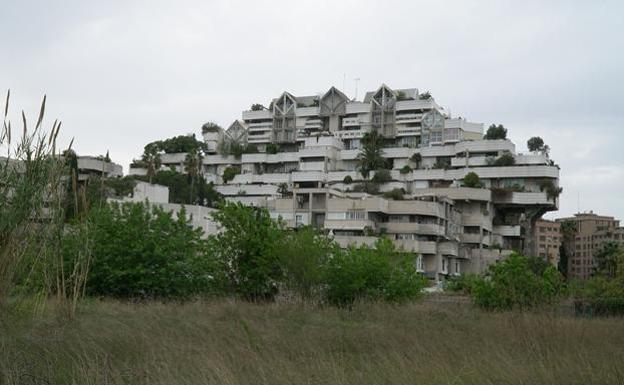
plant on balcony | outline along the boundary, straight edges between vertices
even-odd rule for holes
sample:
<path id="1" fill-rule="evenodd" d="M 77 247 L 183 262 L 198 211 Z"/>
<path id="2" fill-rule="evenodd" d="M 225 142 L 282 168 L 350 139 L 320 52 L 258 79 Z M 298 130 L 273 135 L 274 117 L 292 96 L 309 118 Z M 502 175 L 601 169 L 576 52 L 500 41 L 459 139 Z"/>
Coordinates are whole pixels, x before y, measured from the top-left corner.
<path id="1" fill-rule="evenodd" d="M 484 137 L 484 139 L 489 140 L 506 139 L 507 135 L 507 129 L 501 124 L 495 125 L 497 124 L 493 124 L 491 125 L 490 125 Z"/>
<path id="2" fill-rule="evenodd" d="M 378 184 L 382 184 L 390 182 L 392 178 L 390 171 L 386 169 L 377 169 L 379 170 L 375 170 L 375 173 L 372 179 L 372 182 Z"/>
<path id="3" fill-rule="evenodd" d="M 217 133 L 223 131 L 222 127 L 221 127 L 217 124 L 213 122 L 207 122 L 202 125 L 202 134 L 209 133 Z"/>
<path id="4" fill-rule="evenodd" d="M 440 157 L 436 158 L 436 161 L 432 167 L 434 169 L 446 169 L 444 170 L 450 169 L 451 165 L 451 161 L 450 158 L 446 157 Z"/>
<path id="5" fill-rule="evenodd" d="M 164 153 L 168 154 L 175 153 L 187 153 L 193 151 L 193 150 L 205 152 L 207 150 L 207 146 L 205 142 L 197 140 L 194 134 L 192 135 L 181 135 L 163 140 L 151 142 L 144 147 L 145 152 L 149 149 L 158 153 Z"/>
<path id="6" fill-rule="evenodd" d="M 462 183 L 462 187 L 477 188 L 482 188 L 483 186 L 477 173 L 473 172 L 468 172 L 463 179 Z"/>
<path id="7" fill-rule="evenodd" d="M 432 98 L 432 96 L 430 92 L 428 91 L 425 92 L 419 95 L 419 99 L 422 100 L 428 100 Z"/>
<path id="8" fill-rule="evenodd" d="M 233 180 L 236 175 L 240 174 L 241 170 L 240 167 L 236 166 L 229 166 L 224 170 L 222 178 L 224 183 L 228 183 L 229 181 Z"/>
<path id="9" fill-rule="evenodd" d="M 405 165 L 400 169 L 400 173 L 403 174 L 410 174 L 408 173 L 412 172 L 412 168 L 409 165 Z"/>
<path id="10" fill-rule="evenodd" d="M 527 142 L 527 146 L 529 151 L 534 152 L 540 151 L 544 146 L 544 142 L 542 138 L 540 137 L 531 137 Z"/>
<path id="11" fill-rule="evenodd" d="M 353 180 L 351 176 L 349 175 L 348 175 L 343 178 L 343 183 L 345 184 L 349 184 L 353 183 Z"/>
<path id="12" fill-rule="evenodd" d="M 142 168 L 146 168 L 146 164 L 141 160 L 134 160 L 130 163 L 129 168 L 134 169 Z"/>
<path id="13" fill-rule="evenodd" d="M 383 156 L 383 149 L 384 139 L 382 135 L 376 131 L 367 132 L 362 139 L 362 147 L 360 152 L 357 157 L 358 164 L 358 168 L 364 178 L 368 178 L 371 171 L 388 168 L 389 164 L 388 160 Z"/>
<path id="14" fill-rule="evenodd" d="M 280 148 L 278 144 L 270 143 L 266 145 L 266 153 L 269 154 L 277 154 L 280 150 Z"/>
<path id="15" fill-rule="evenodd" d="M 353 191 L 356 192 L 364 192 L 368 194 L 375 195 L 379 194 L 379 186 L 378 184 L 371 181 L 367 181 L 357 184 L 353 187 Z"/>
<path id="16" fill-rule="evenodd" d="M 283 197 L 290 195 L 289 187 L 287 183 L 280 183 L 278 186 L 277 192 Z"/>
<path id="17" fill-rule="evenodd" d="M 495 160 L 492 164 L 493 166 L 498 167 L 511 166 L 515 165 L 515 159 L 513 155 L 509 152 L 505 152 Z"/>
<path id="18" fill-rule="evenodd" d="M 419 169 L 422 161 L 422 155 L 419 153 L 414 153 L 410 158 L 411 161 L 415 163 L 415 169 Z"/>
<path id="19" fill-rule="evenodd" d="M 254 154 L 259 153 L 259 151 L 256 145 L 254 144 L 247 144 L 244 149 L 243 152 L 243 154 Z"/>
<path id="20" fill-rule="evenodd" d="M 564 190 L 560 187 L 557 187 L 551 180 L 547 180 L 540 183 L 540 191 L 544 192 L 545 191 L 548 199 L 553 199 L 558 198 L 561 193 Z"/>
<path id="21" fill-rule="evenodd" d="M 387 199 L 400 200 L 404 200 L 404 194 L 406 193 L 404 189 L 402 188 L 395 188 L 390 191 L 388 191 L 383 193 L 383 197 Z"/>
<path id="22" fill-rule="evenodd" d="M 265 109 L 265 107 L 261 104 L 257 103 L 253 103 L 255 104 L 252 104 L 250 110 L 253 111 L 260 111 Z"/>

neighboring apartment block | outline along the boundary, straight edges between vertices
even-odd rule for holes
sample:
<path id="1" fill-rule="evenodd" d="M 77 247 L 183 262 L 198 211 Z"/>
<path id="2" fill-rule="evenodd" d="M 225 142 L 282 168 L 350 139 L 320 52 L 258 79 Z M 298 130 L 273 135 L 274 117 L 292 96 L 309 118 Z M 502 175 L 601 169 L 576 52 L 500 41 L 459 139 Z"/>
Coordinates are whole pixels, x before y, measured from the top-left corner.
<path id="1" fill-rule="evenodd" d="M 587 213 L 578 213 L 571 217 L 562 218 L 556 219 L 561 225 L 564 245 L 568 255 L 568 278 L 586 279 L 590 277 L 596 266 L 594 256 L 603 246 L 607 242 L 617 242 L 621 245 L 624 245 L 624 228 L 619 226 L 619 221 L 610 216 L 600 216 L 591 211 Z"/>
<path id="2" fill-rule="evenodd" d="M 331 235 L 342 245 L 372 244 L 379 236 L 387 236 L 406 251 L 413 253 L 416 267 L 434 280 L 466 271 L 479 272 L 514 249 L 529 254 L 533 249 L 533 225 L 545 212 L 557 209 L 559 168 L 543 153 L 519 154 L 510 140 L 483 140 L 483 124 L 453 117 L 428 94 L 420 94 L 417 89 L 391 89 L 383 84 L 378 90 L 367 93 L 362 101 L 352 100 L 334 87 L 321 95 L 299 97 L 286 92 L 270 101 L 267 108 L 257 105 L 221 133 L 213 128 L 205 130 L 204 135 L 211 149 L 203 158 L 203 174 L 227 199 L 269 209 L 274 218 L 281 217 L 289 227 L 313 226 Z M 357 169 L 364 135 L 374 130 L 384 136 L 383 155 L 389 163 L 389 178 L 377 186 L 378 192 L 362 189 L 368 182 Z M 243 146 L 254 145 L 258 151 L 243 154 L 239 157 L 218 152 L 222 141 L 231 141 Z M 462 187 L 463 177 L 470 172 L 477 173 L 483 186 L 479 188 Z M 185 154 L 164 154 L 163 168 L 181 164 Z M 240 172 L 226 184 L 222 176 L 228 167 Z M 503 155 L 513 158 L 511 163 L 500 164 L 497 160 Z M 140 174 L 146 170 L 136 169 L 131 173 Z"/>
<path id="3" fill-rule="evenodd" d="M 544 259 L 554 266 L 557 267 L 559 263 L 560 255 L 560 248 L 562 241 L 561 227 L 559 222 L 542 219 L 535 221 L 534 232 L 534 249 L 533 256 L 537 256 Z"/>

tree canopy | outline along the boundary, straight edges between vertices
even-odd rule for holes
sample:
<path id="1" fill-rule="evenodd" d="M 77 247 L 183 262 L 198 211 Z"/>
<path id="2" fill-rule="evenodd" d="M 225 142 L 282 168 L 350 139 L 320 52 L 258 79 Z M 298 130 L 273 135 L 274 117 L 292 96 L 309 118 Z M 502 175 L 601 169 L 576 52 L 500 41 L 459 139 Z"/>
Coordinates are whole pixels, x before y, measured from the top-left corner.
<path id="1" fill-rule="evenodd" d="M 507 135 L 507 129 L 501 124 L 495 125 L 497 124 L 494 124 L 490 125 L 484 137 L 484 139 L 488 140 L 505 139 L 506 139 Z"/>

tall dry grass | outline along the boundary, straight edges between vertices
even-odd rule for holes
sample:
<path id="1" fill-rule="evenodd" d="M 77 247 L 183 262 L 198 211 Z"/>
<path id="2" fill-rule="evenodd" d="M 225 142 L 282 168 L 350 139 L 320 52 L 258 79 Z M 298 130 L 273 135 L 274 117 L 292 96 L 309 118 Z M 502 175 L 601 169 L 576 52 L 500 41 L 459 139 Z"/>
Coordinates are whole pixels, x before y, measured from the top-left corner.
<path id="1" fill-rule="evenodd" d="M 300 305 L 272 304 L 257 305 L 232 301 L 201 302 L 184 304 L 96 302 L 88 304 L 74 322 L 60 321 L 51 314 L 34 319 L 13 319 L 0 334 L 0 384 L 38 383 L 43 384 L 500 384 L 616 384 L 624 382 L 624 321 L 620 318 L 577 318 L 549 313 L 484 313 L 468 305 L 446 304 L 410 304 L 403 306 L 376 304 L 360 304 L 351 311 Z"/>

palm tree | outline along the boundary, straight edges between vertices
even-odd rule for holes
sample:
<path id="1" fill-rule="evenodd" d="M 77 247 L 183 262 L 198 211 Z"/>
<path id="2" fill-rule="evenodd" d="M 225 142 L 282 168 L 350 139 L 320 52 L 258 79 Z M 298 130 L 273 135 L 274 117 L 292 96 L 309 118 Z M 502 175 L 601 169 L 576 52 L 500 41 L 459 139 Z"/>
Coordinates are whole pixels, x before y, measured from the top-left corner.
<path id="1" fill-rule="evenodd" d="M 194 188 L 196 178 L 201 175 L 202 167 L 202 156 L 195 148 L 186 155 L 184 165 L 185 171 L 189 176 L 191 180 L 189 198 L 189 204 L 193 204 Z"/>
<path id="2" fill-rule="evenodd" d="M 161 166 L 161 160 L 159 155 L 158 150 L 155 146 L 151 146 L 147 145 L 144 152 L 142 156 L 142 162 L 144 163 L 147 170 L 147 174 L 150 184 L 151 184 L 154 176 L 158 170 Z"/>
<path id="3" fill-rule="evenodd" d="M 366 179 L 370 175 L 370 171 L 387 168 L 388 164 L 387 160 L 383 156 L 383 136 L 375 130 L 366 133 L 362 139 L 362 147 L 360 152 L 357 157 L 359 170 Z"/>

